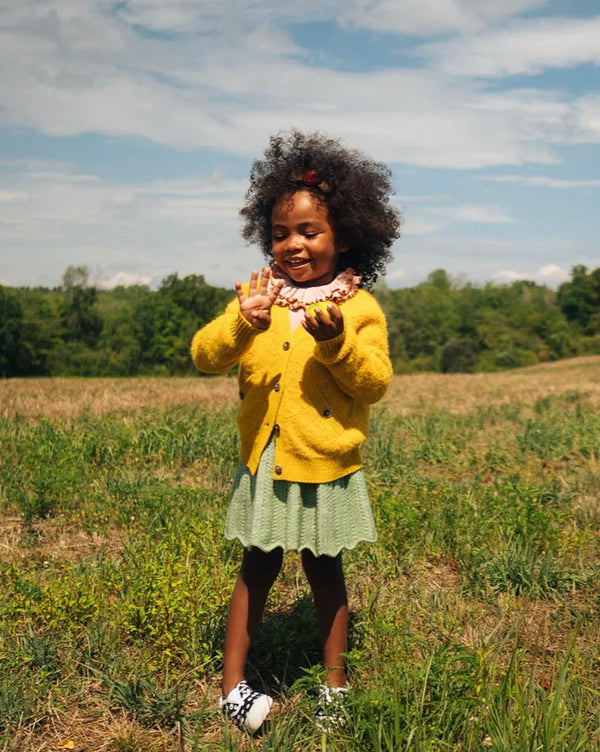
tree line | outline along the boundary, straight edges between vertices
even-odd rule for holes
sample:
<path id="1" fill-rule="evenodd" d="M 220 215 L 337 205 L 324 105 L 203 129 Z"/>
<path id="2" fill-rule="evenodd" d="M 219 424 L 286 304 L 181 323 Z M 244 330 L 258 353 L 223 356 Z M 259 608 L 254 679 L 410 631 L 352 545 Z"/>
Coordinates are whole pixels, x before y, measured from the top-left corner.
<path id="1" fill-rule="evenodd" d="M 86 266 L 68 267 L 58 288 L 0 287 L 0 377 L 33 376 L 90 376 L 179 375 L 193 373 L 188 350 L 194 332 L 221 312 L 232 297 L 234 291 L 209 285 L 202 275 L 168 275 L 155 291 L 144 285 L 99 289 L 92 283 Z M 600 351 L 600 268 L 590 271 L 582 264 L 572 268 L 570 278 L 556 290 L 523 279 L 506 285 L 491 283 L 479 285 L 452 280 L 443 269 L 434 270 L 425 281 L 411 288 L 391 289 L 382 281 L 373 290 L 388 318 L 391 357 L 396 374 L 422 371 L 469 372 L 501 370 Z"/>

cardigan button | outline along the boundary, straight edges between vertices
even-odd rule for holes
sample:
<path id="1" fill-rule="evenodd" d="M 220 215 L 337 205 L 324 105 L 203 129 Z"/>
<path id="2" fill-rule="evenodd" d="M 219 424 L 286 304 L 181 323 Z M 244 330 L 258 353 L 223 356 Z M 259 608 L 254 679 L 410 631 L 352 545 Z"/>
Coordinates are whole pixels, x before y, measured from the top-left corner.
<path id="1" fill-rule="evenodd" d="M 274 433 L 276 437 L 279 437 L 280 435 L 280 428 L 279 424 L 275 424 L 274 427 Z"/>
<path id="2" fill-rule="evenodd" d="M 279 382 L 276 382 L 273 388 L 275 392 L 279 392 L 281 387 L 281 386 Z"/>
<path id="3" fill-rule="evenodd" d="M 283 471 L 281 466 L 280 465 L 276 465 L 274 469 L 275 474 L 277 475 L 281 475 Z"/>
<path id="4" fill-rule="evenodd" d="M 284 351 L 285 351 L 289 350 L 290 346 L 290 343 L 287 341 L 283 343 L 282 347 Z"/>
<path id="5" fill-rule="evenodd" d="M 331 417 L 332 415 L 332 411 L 328 408 L 326 408 L 323 412 L 323 416 L 327 418 Z"/>

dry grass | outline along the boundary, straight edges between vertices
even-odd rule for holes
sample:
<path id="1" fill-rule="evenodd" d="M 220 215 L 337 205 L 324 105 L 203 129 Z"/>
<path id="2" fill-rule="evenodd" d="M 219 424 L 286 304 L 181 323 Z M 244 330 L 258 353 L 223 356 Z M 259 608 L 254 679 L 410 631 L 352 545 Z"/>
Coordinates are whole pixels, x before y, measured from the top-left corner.
<path id="1" fill-rule="evenodd" d="M 83 413 L 101 415 L 113 412 L 127 412 L 146 407 L 168 407 L 208 403 L 218 405 L 233 404 L 239 397 L 236 377 L 221 376 L 210 378 L 195 377 L 165 378 L 155 377 L 90 379 L 44 378 L 0 380 L 0 417 L 72 419 Z M 531 404 L 540 397 L 577 392 L 585 394 L 593 406 L 600 408 L 600 355 L 539 365 L 529 368 L 490 374 L 438 374 L 426 373 L 393 377 L 391 386 L 381 404 L 403 413 L 413 412 L 421 407 L 429 410 L 444 409 L 457 413 L 469 411 L 480 405 L 495 405 L 516 402 Z"/>
<path id="2" fill-rule="evenodd" d="M 393 407 L 394 411 L 405 414 L 421 407 L 430 410 L 444 409 L 454 413 L 464 413 L 482 405 L 493 406 L 512 403 L 530 404 L 542 397 L 578 392 L 586 395 L 592 405 L 600 408 L 600 355 L 551 363 L 528 368 L 489 374 L 438 374 L 426 373 L 394 377 L 391 387 L 381 403 Z"/>
<path id="3" fill-rule="evenodd" d="M 591 613 L 592 595 L 584 589 L 546 598 L 504 592 L 475 596 L 465 591 L 459 561 L 434 553 L 418 556 L 400 569 L 379 542 L 370 548 L 370 555 L 352 557 L 348 574 L 351 611 L 375 639 L 364 643 L 370 653 L 395 659 L 405 630 L 420 638 L 412 642 L 417 666 L 426 661 L 428 650 L 445 643 L 461 646 L 496 666 L 505 668 L 516 651 L 525 650 L 524 661 L 541 687 L 566 654 L 576 619 Z M 202 404 L 218 407 L 234 405 L 238 398 L 237 379 L 225 376 L 216 378 L 16 379 L 0 381 L 0 417 L 19 417 L 34 422 L 41 417 L 73 424 L 80 414 L 124 414 L 134 422 L 139 408 L 167 408 Z M 422 374 L 396 377 L 381 404 L 393 414 L 431 413 L 440 410 L 462 415 L 482 407 L 509 404 L 533 407 L 536 400 L 555 395 L 583 394 L 586 405 L 600 410 L 600 357 L 588 357 L 496 374 L 458 375 Z M 61 749 L 123 751 L 129 750 L 192 750 L 189 738 L 183 746 L 175 734 L 147 728 L 125 713 L 107 707 L 102 689 L 92 680 L 66 705 L 49 698 L 46 718 L 35 734 L 20 727 L 7 751 L 42 752 Z M 52 572 L 56 564 L 99 558 L 118 560 L 132 530 L 105 529 L 89 534 L 61 516 L 36 521 L 25 531 L 20 516 L 0 516 L 0 560 L 34 572 L 47 561 Z M 584 485 L 590 474 L 598 472 L 598 461 L 593 455 L 531 463 L 520 469 L 521 479 L 557 478 L 563 483 Z M 290 556 L 272 593 L 268 611 L 282 616 L 308 591 L 297 556 Z M 236 749 L 249 752 L 263 748 L 261 740 L 235 735 L 231 747 L 216 711 L 208 714 L 195 730 L 202 749 Z M 208 461 L 201 457 L 184 468 L 157 466 L 152 478 L 177 488 L 190 486 L 215 488 L 207 475 Z M 577 670 L 594 680 L 600 670 L 591 657 L 597 655 L 600 625 L 587 622 L 576 636 Z M 210 673 L 195 682 L 187 712 L 216 706 L 219 693 L 219 677 Z M 593 534 L 565 521 L 562 546 L 584 554 L 596 544 L 583 536 Z M 454 481 L 469 480 L 475 470 L 441 463 L 422 468 L 428 479 L 444 478 L 454 471 Z M 469 448 L 485 463 L 484 452 L 500 431 L 506 431 L 509 418 L 483 430 Z M 583 491 L 571 508 L 591 517 L 597 514 L 598 497 Z M 293 698 L 282 697 L 273 714 L 275 722 L 297 712 Z M 375 592 L 374 608 L 370 610 L 369 597 Z"/>
<path id="4" fill-rule="evenodd" d="M 112 530 L 108 535 L 101 535 L 96 532 L 88 533 L 61 519 L 50 518 L 42 520 L 36 520 L 25 533 L 22 517 L 12 516 L 2 516 L 0 520 L 0 558 L 4 563 L 31 562 L 32 558 L 46 565 L 68 561 L 76 561 L 83 558 L 100 555 L 107 560 L 120 556 L 125 539 L 123 530 Z"/>
<path id="5" fill-rule="evenodd" d="M 176 748 L 173 736 L 162 731 L 143 728 L 124 713 L 108 713 L 103 709 L 69 707 L 68 713 L 61 714 L 56 713 L 48 719 L 44 736 L 22 730 L 14 740 L 14 748 L 6 751 L 23 750 L 30 752 L 57 752 L 61 750 L 68 752 L 119 752 L 123 751 L 142 752 L 146 750 L 154 752 L 173 752 Z"/>
<path id="6" fill-rule="evenodd" d="M 239 396 L 236 378 L 224 376 L 215 378 L 188 377 L 180 378 L 108 378 L 104 379 L 56 378 L 14 379 L 0 380 L 0 417 L 48 418 L 66 420 L 74 419 L 83 413 L 102 415 L 113 412 L 127 412 L 146 407 L 165 407 L 203 403 L 219 405 L 230 403 Z"/>

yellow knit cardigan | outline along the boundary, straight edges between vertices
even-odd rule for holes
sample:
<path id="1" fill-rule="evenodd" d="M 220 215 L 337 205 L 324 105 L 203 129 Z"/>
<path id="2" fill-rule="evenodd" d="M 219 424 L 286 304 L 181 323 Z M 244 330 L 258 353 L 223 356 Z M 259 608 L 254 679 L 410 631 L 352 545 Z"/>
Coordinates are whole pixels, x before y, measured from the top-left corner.
<path id="1" fill-rule="evenodd" d="M 226 372 L 238 362 L 241 404 L 238 417 L 241 444 L 240 453 L 242 461 L 254 475 L 262 453 L 271 435 L 275 432 L 275 452 L 274 479 L 298 482 L 328 483 L 362 467 L 359 448 L 368 434 L 369 406 L 381 398 L 390 382 L 392 371 L 388 354 L 387 331 L 384 315 L 373 296 L 362 288 L 351 298 L 340 304 L 344 319 L 344 331 L 335 338 L 318 343 L 300 326 L 291 332 L 288 308 L 274 305 L 271 310 L 271 326 L 263 333 L 254 329 L 241 314 L 237 298 L 231 302 L 224 313 L 195 334 L 191 347 L 193 361 L 200 371 L 208 373 Z"/>

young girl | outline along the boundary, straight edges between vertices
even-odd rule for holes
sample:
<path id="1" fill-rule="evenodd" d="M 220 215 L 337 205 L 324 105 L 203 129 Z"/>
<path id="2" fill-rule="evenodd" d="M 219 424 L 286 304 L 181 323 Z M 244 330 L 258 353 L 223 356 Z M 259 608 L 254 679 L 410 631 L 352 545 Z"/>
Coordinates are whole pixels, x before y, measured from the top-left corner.
<path id="1" fill-rule="evenodd" d="M 272 137 L 264 159 L 254 162 L 242 215 L 244 238 L 259 243 L 272 266 L 251 273 L 249 285 L 236 284 L 237 297 L 221 316 L 196 333 L 191 347 L 194 364 L 205 373 L 225 372 L 239 363 L 241 457 L 226 521 L 225 537 L 239 539 L 245 550 L 231 600 L 225 640 L 221 708 L 239 727 L 255 733 L 269 712 L 273 699 L 250 688 L 244 679 L 246 659 L 270 589 L 279 573 L 285 551 L 299 551 L 315 604 L 327 683 L 322 689 L 317 719 L 322 727 L 339 719 L 336 709 L 347 690 L 345 663 L 348 605 L 340 551 L 376 537 L 358 450 L 368 433 L 369 405 L 381 399 L 391 378 L 385 319 L 379 305 L 363 287 L 372 284 L 390 259 L 390 247 L 399 234 L 399 215 L 389 203 L 391 190 L 389 169 L 321 134 L 292 133 Z"/>

